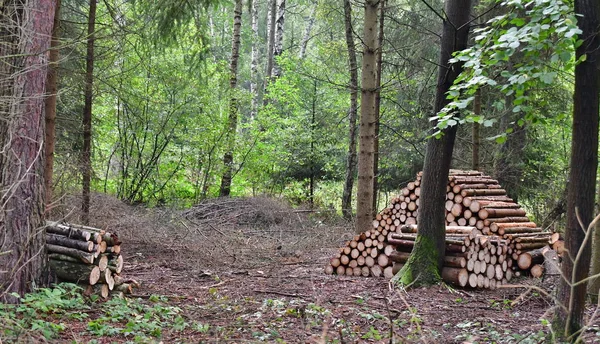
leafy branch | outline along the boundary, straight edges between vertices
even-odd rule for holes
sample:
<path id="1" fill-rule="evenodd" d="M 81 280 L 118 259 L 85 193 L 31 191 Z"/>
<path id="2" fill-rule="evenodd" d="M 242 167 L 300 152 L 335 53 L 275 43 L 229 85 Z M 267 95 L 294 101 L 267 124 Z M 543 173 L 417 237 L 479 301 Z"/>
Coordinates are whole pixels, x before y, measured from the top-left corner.
<path id="1" fill-rule="evenodd" d="M 585 55 L 580 57 L 577 62 L 573 57 L 575 48 L 584 43 L 577 37 L 581 32 L 577 26 L 575 16 L 572 9 L 572 0 L 498 0 L 508 13 L 492 18 L 485 27 L 474 29 L 474 45 L 454 55 L 450 63 L 463 63 L 463 70 L 447 94 L 450 103 L 429 120 L 434 121 L 437 131 L 432 135 L 440 137 L 444 128 L 460 124 L 476 122 L 491 127 L 496 120 L 486 118 L 482 115 L 475 115 L 468 109 L 478 89 L 488 87 L 512 99 L 512 112 L 523 114 L 517 123 L 520 127 L 527 122 L 534 123 L 543 119 L 533 112 L 530 90 L 542 85 L 548 86 L 557 82 L 558 73 L 553 65 L 562 64 L 564 70 L 572 71 L 576 63 L 586 60 Z M 506 140 L 506 132 L 492 138 L 501 143 Z M 498 101 L 494 106 L 503 107 L 502 103 Z"/>

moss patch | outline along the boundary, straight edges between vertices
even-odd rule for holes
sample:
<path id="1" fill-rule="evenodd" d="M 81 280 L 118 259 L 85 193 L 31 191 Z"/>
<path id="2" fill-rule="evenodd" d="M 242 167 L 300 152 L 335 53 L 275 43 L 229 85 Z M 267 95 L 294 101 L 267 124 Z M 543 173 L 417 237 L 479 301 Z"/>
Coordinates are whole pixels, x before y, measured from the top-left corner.
<path id="1" fill-rule="evenodd" d="M 434 285 L 441 282 L 441 277 L 438 268 L 438 253 L 435 248 L 435 244 L 431 238 L 423 236 L 418 236 L 416 240 L 415 245 L 408 261 L 392 280 L 394 284 L 401 286 L 419 286 Z"/>

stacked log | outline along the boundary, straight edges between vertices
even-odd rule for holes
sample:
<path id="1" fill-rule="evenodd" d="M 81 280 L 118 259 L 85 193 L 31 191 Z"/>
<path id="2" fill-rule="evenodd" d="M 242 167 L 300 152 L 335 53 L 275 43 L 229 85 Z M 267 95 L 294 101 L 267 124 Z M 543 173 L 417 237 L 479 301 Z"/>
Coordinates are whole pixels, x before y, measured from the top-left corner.
<path id="1" fill-rule="evenodd" d="M 447 252 L 454 252 L 459 249 L 467 261 L 468 285 L 472 287 L 487 287 L 492 288 L 511 279 L 513 275 L 527 273 L 537 277 L 543 270 L 538 258 L 533 258 L 531 264 L 526 264 L 530 252 L 551 245 L 560 255 L 563 243 L 558 239 L 558 234 L 546 233 L 527 217 L 525 211 L 512 199 L 506 193 L 495 179 L 477 171 L 450 170 L 445 201 L 447 233 Z M 410 253 L 416 230 L 422 172 L 419 172 L 415 181 L 409 183 L 373 221 L 373 227 L 349 241 L 331 261 L 325 272 L 350 275 L 380 276 L 377 267 L 375 273 L 366 269 L 360 271 L 355 268 L 363 267 L 352 262 L 356 253 L 353 246 L 374 235 L 378 238 L 383 235 L 385 241 L 377 240 L 379 246 L 375 255 L 371 252 L 367 253 L 375 261 L 379 261 L 378 253 L 387 256 L 381 259 L 385 266 L 380 266 L 384 270 L 393 264 L 386 277 L 397 272 Z M 465 271 L 446 270 L 443 274 L 448 282 L 463 286 Z M 479 252 L 483 252 L 483 260 L 479 259 Z M 444 269 L 458 269 L 454 266 L 448 266 Z M 357 250 L 359 255 L 363 255 L 362 250 Z M 458 244 L 457 240 L 466 242 Z M 397 248 L 399 253 L 393 253 Z"/>
<path id="2" fill-rule="evenodd" d="M 387 236 L 392 230 L 387 222 L 388 229 L 378 226 L 353 237 L 345 246 L 341 248 L 326 267 L 325 272 L 329 274 L 333 274 L 353 276 L 373 276 L 378 277 L 382 276 L 389 278 L 393 277 L 392 262 L 389 257 L 395 251 L 395 247 L 386 242 Z M 381 213 L 376 221 L 385 221 Z"/>
<path id="3" fill-rule="evenodd" d="M 136 281 L 125 281 L 121 275 L 124 261 L 121 253 L 121 242 L 116 234 L 92 227 L 72 224 L 64 224 L 53 222 L 48 222 L 45 229 L 46 235 L 46 247 L 48 252 L 50 268 L 60 282 L 69 282 L 82 284 L 86 289 L 86 294 L 97 294 L 106 299 L 114 291 L 131 293 L 132 286 L 139 286 Z"/>
<path id="4" fill-rule="evenodd" d="M 484 235 L 475 226 L 446 226 L 446 255 L 444 259 L 444 267 L 442 271 L 442 277 L 444 281 L 461 287 L 484 288 L 495 289 L 498 285 L 508 282 L 512 277 L 511 264 L 508 254 L 508 242 L 498 237 Z M 404 240 L 409 240 L 413 242 L 416 237 L 417 225 L 406 225 L 401 227 L 401 232 L 411 234 L 391 234 L 388 241 L 395 244 L 401 235 Z M 413 248 L 407 245 L 397 245 L 399 254 L 394 256 L 394 262 L 402 264 L 407 260 L 410 252 L 404 248 Z"/>

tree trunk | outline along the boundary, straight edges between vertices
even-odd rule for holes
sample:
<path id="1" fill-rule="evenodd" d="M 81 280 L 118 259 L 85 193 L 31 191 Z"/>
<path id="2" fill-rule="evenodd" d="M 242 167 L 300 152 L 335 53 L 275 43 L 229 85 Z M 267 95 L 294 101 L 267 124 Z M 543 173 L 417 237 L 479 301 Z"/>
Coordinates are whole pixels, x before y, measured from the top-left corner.
<path id="1" fill-rule="evenodd" d="M 272 75 L 273 67 L 273 59 L 275 40 L 275 34 L 277 6 L 277 0 L 270 0 L 269 5 L 269 14 L 267 32 L 268 43 L 267 50 L 267 63 L 265 81 L 265 89 L 266 89 L 270 81 Z"/>
<path id="2" fill-rule="evenodd" d="M 252 34 L 251 61 L 251 70 L 250 91 L 252 98 L 250 114 L 250 121 L 254 121 L 256 117 L 258 106 L 259 97 L 257 85 L 258 73 L 259 53 L 258 44 L 259 40 L 258 25 L 258 19 L 257 0 L 251 0 L 251 4 L 250 11 Z"/>
<path id="3" fill-rule="evenodd" d="M 600 223 L 597 223 L 593 234 L 593 241 L 592 250 L 591 265 L 589 274 L 592 276 L 600 275 Z M 591 297 L 593 303 L 597 303 L 600 292 L 600 277 L 596 277 L 589 282 L 588 289 L 588 293 Z M 598 191 L 596 197 L 600 196 L 600 184 L 596 187 L 598 187 Z M 600 214 L 600 206 L 598 206 L 596 210 L 596 214 Z"/>
<path id="4" fill-rule="evenodd" d="M 281 75 L 281 68 L 277 62 L 277 58 L 282 55 L 283 49 L 284 23 L 285 19 L 285 12 L 286 0 L 278 0 L 277 12 L 277 16 L 275 24 L 275 41 L 273 55 L 273 76 L 276 78 Z"/>
<path id="5" fill-rule="evenodd" d="M 377 206 L 378 202 L 378 176 L 379 146 L 380 124 L 380 114 L 381 92 L 382 57 L 382 52 L 384 33 L 384 20 L 385 0 L 381 0 L 380 5 L 378 41 L 378 46 L 376 55 L 377 65 L 377 75 L 375 101 L 375 120 L 376 118 L 375 127 L 374 149 L 373 182 L 373 206 L 372 210 L 373 212 L 372 217 L 376 216 L 378 210 Z"/>
<path id="6" fill-rule="evenodd" d="M 600 24 L 600 3 L 596 0 L 575 0 L 575 12 L 578 16 L 578 25 L 582 32 L 579 38 L 584 42 L 576 51 L 576 58 L 587 55 L 587 59 L 576 66 L 575 75 L 574 108 L 570 165 L 569 188 L 567 196 L 567 218 L 565 234 L 565 248 L 569 254 L 563 256 L 562 272 L 570 281 L 561 280 L 558 291 L 558 300 L 567 310 L 559 306 L 555 315 L 553 326 L 559 337 L 567 337 L 577 333 L 582 326 L 587 283 L 582 283 L 572 288 L 568 283 L 575 283 L 587 277 L 589 270 L 591 247 L 590 239 L 584 242 L 585 234 L 579 224 L 580 221 L 586 229 L 593 219 L 596 176 L 598 161 L 598 124 L 600 81 L 599 65 L 600 61 L 600 35 L 598 31 Z M 569 258 L 577 256 L 576 262 Z"/>
<path id="7" fill-rule="evenodd" d="M 0 55 L 6 58 L 0 67 L 0 109 L 4 117 L 0 126 L 0 144 L 3 148 L 0 158 L 0 201 L 3 206 L 0 211 L 0 302 L 17 302 L 19 299 L 10 294 L 15 292 L 21 295 L 45 284 L 47 256 L 45 250 L 45 237 L 43 232 L 44 192 L 43 170 L 44 166 L 43 156 L 45 87 L 47 78 L 47 52 L 50 46 L 55 8 L 55 0 L 31 0 L 29 1 L 5 1 L 0 8 L 0 14 L 3 18 L 0 24 Z"/>
<path id="8" fill-rule="evenodd" d="M 311 12 L 308 18 L 304 18 L 308 20 L 307 24 L 300 47 L 299 58 L 302 59 L 304 58 L 307 49 L 308 41 L 310 40 L 310 36 L 315 20 L 315 16 L 318 3 L 316 2 L 315 2 L 312 7 Z"/>
<path id="9" fill-rule="evenodd" d="M 88 18 L 86 66 L 83 119 L 82 118 L 83 130 L 83 143 L 81 159 L 82 167 L 82 224 L 89 224 L 90 191 L 91 173 L 91 147 L 92 125 L 92 107 L 93 85 L 94 53 L 95 30 L 96 10 L 96 0 L 90 0 L 89 5 L 89 13 Z"/>
<path id="10" fill-rule="evenodd" d="M 352 10 L 350 0 L 344 0 L 345 28 L 346 41 L 349 59 L 350 83 L 350 97 L 349 120 L 348 149 L 346 165 L 346 171 L 342 202 L 342 210 L 344 218 L 348 220 L 352 219 L 352 195 L 357 161 L 356 150 L 356 128 L 358 100 L 358 70 L 355 46 L 353 37 L 352 18 Z"/>
<path id="11" fill-rule="evenodd" d="M 418 216 L 419 232 L 410 259 L 397 275 L 399 282 L 406 285 L 413 283 L 420 285 L 436 283 L 441 280 L 440 272 L 442 268 L 445 254 L 445 208 L 446 188 L 457 126 L 451 126 L 444 130 L 441 139 L 432 138 L 428 141 L 421 184 L 420 204 Z M 448 62 L 453 52 L 461 50 L 466 48 L 469 29 L 469 21 L 471 9 L 471 0 L 446 0 L 445 7 L 446 19 L 444 20 L 441 41 L 441 48 L 435 105 L 435 113 L 439 111 L 447 104 L 446 93 L 462 69 L 462 65 L 454 65 L 450 67 Z"/>
<path id="12" fill-rule="evenodd" d="M 472 169 L 479 172 L 480 166 L 480 159 L 479 155 L 480 141 L 480 124 L 477 122 L 473 122 L 472 125 Z M 475 116 L 481 116 L 481 91 L 482 90 L 478 89 L 475 94 L 473 105 L 473 112 Z"/>
<path id="13" fill-rule="evenodd" d="M 364 48 L 362 66 L 361 109 L 361 114 L 359 130 L 358 178 L 357 205 L 357 218 L 355 232 L 359 233 L 370 229 L 372 225 L 373 203 L 373 181 L 374 177 L 373 173 L 375 146 L 376 125 L 375 102 L 375 95 L 377 88 L 376 61 L 377 39 L 377 11 L 380 0 L 366 0 L 365 7 L 363 41 Z"/>
<path id="14" fill-rule="evenodd" d="M 46 89 L 47 97 L 45 101 L 45 161 L 44 174 L 46 209 L 52 201 L 53 189 L 53 170 L 54 160 L 55 138 L 55 129 L 56 113 L 58 72 L 59 50 L 59 33 L 61 0 L 56 0 L 56 4 L 54 16 L 51 44 L 51 49 L 49 53 L 49 62 Z"/>
<path id="15" fill-rule="evenodd" d="M 230 64 L 230 95 L 229 114 L 226 127 L 226 134 L 225 139 L 226 145 L 226 151 L 223 158 L 224 170 L 221 181 L 220 194 L 221 197 L 227 197 L 230 195 L 233 171 L 233 154 L 236 141 L 236 136 L 238 116 L 238 101 L 236 92 L 240 39 L 241 26 L 242 6 L 242 0 L 236 0 L 234 10 L 233 32 L 232 43 L 232 52 Z"/>

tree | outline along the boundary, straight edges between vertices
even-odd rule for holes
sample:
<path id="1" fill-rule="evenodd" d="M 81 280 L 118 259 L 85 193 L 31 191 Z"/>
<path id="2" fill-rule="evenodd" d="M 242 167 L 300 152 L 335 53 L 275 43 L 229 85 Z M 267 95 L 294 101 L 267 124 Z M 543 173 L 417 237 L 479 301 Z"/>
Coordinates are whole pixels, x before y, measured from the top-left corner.
<path id="1" fill-rule="evenodd" d="M 356 149 L 356 128 L 358 100 L 358 69 L 354 39 L 353 35 L 352 18 L 352 9 L 350 0 L 344 0 L 344 14 L 346 45 L 347 46 L 350 77 L 349 89 L 350 93 L 350 107 L 348 111 L 348 147 L 345 178 L 342 200 L 342 210 L 344 218 L 348 220 L 352 218 L 352 195 L 357 162 Z"/>
<path id="2" fill-rule="evenodd" d="M 47 72 L 47 52 L 49 48 L 55 10 L 55 0 L 30 0 L 28 1 L 5 1 L 0 9 L 0 13 L 2 17 L 0 41 L 0 111 L 2 115 L 0 123 L 0 143 L 3 148 L 0 163 L 0 201 L 3 206 L 0 212 L 0 300 L 12 302 L 19 300 L 10 294 L 14 292 L 22 294 L 45 283 L 45 267 L 46 261 L 43 211 L 44 213 L 43 151 L 44 129 L 44 97 Z"/>
<path id="3" fill-rule="evenodd" d="M 315 17 L 318 4 L 318 2 L 315 2 L 312 7 L 311 12 L 307 19 L 308 21 L 300 46 L 299 58 L 302 59 L 304 58 L 310 38 L 312 28 L 314 24 L 316 18 Z"/>
<path id="4" fill-rule="evenodd" d="M 256 117 L 258 106 L 258 91 L 257 84 L 258 74 L 259 52 L 258 43 L 259 45 L 258 19 L 257 0 L 250 0 L 250 12 L 252 33 L 251 54 L 251 63 L 250 92 L 252 96 L 250 115 L 250 120 L 253 121 Z"/>
<path id="5" fill-rule="evenodd" d="M 47 82 L 46 89 L 48 94 L 45 103 L 45 165 L 44 169 L 45 195 L 47 203 L 52 202 L 53 188 L 52 180 L 53 180 L 55 140 L 56 105 L 58 89 L 57 87 L 58 81 L 59 39 L 60 19 L 60 14 L 61 0 L 56 0 L 56 4 L 54 18 L 51 43 L 51 49 L 49 53 L 49 60 Z"/>
<path id="6" fill-rule="evenodd" d="M 592 253 L 590 271 L 590 276 L 596 276 L 600 274 L 600 223 L 597 223 L 594 232 L 593 236 Z M 600 277 L 596 277 L 590 281 L 588 287 L 588 293 L 591 297 L 593 303 L 597 303 L 600 295 Z M 598 187 L 597 198 L 600 194 L 600 182 Z M 600 206 L 595 208 L 598 215 L 600 212 Z"/>
<path id="7" fill-rule="evenodd" d="M 285 12 L 286 0 L 277 0 L 278 4 L 277 9 L 277 15 L 275 23 L 275 30 L 273 58 L 273 76 L 278 78 L 281 74 L 281 68 L 278 63 L 277 58 L 281 56 L 283 52 L 284 25 L 285 21 Z"/>
<path id="8" fill-rule="evenodd" d="M 271 80 L 270 80 L 273 74 L 274 55 L 275 47 L 276 28 L 277 8 L 277 0 L 269 0 L 268 20 L 267 33 L 267 59 L 265 81 L 265 89 L 266 89 Z"/>
<path id="9" fill-rule="evenodd" d="M 375 96 L 377 89 L 376 60 L 377 42 L 377 11 L 380 0 L 366 0 L 365 5 L 363 38 L 362 42 L 364 46 L 363 50 L 361 92 L 361 98 L 359 134 L 358 175 L 357 206 L 357 218 L 355 232 L 360 233 L 366 231 L 372 226 L 373 192 L 373 183 L 374 177 L 373 172 L 375 148 L 375 131 L 376 127 Z"/>
<path id="10" fill-rule="evenodd" d="M 441 137 L 433 137 L 429 139 L 423 168 L 423 175 L 421 186 L 420 204 L 418 217 L 419 231 L 410 259 L 395 277 L 400 283 L 407 285 L 413 283 L 419 285 L 436 283 L 441 280 L 440 275 L 445 253 L 445 213 L 444 204 L 446 188 L 456 133 L 457 126 L 452 126 L 443 130 Z M 450 60 L 454 52 L 465 49 L 467 44 L 471 6 L 471 0 L 446 0 L 442 34 L 436 97 L 434 112 L 439 112 L 448 104 L 447 93 L 462 69 L 460 64 L 450 65 Z"/>
<path id="11" fill-rule="evenodd" d="M 226 131 L 225 138 L 226 150 L 223 158 L 224 170 L 221 181 L 220 193 L 218 194 L 222 197 L 226 197 L 230 195 L 233 172 L 233 153 L 236 141 L 236 137 L 238 116 L 238 95 L 236 94 L 238 66 L 240 42 L 242 7 L 242 0 L 236 0 L 235 4 L 234 13 L 232 41 L 232 50 L 230 64 L 230 92 L 229 114 L 225 130 Z"/>
<path id="12" fill-rule="evenodd" d="M 591 251 L 591 242 L 583 239 L 594 216 L 595 187 L 598 162 L 598 125 L 600 81 L 600 10 L 600 2 L 593 0 L 575 0 L 575 13 L 579 15 L 578 20 L 582 43 L 576 50 L 576 57 L 580 62 L 575 68 L 575 80 L 573 120 L 570 165 L 569 184 L 567 195 L 567 215 L 565 235 L 565 249 L 569 253 L 563 257 L 562 273 L 565 278 L 561 280 L 558 290 L 558 306 L 553 323 L 553 328 L 559 337 L 566 337 L 573 341 L 577 338 L 583 323 L 583 317 L 585 308 L 586 284 L 583 280 L 588 276 Z"/>
<path id="13" fill-rule="evenodd" d="M 372 209 L 374 218 L 379 210 L 377 209 L 379 188 L 378 182 L 379 174 L 379 140 L 380 132 L 381 98 L 381 81 L 383 68 L 382 64 L 383 60 L 384 23 L 384 17 L 386 2 L 385 0 L 380 0 L 379 25 L 377 51 L 376 55 L 377 73 L 375 103 L 375 115 L 376 119 L 375 128 L 375 134 L 373 166 L 373 205 Z"/>
<path id="14" fill-rule="evenodd" d="M 92 129 L 92 114 L 93 88 L 94 52 L 96 9 L 97 7 L 96 0 L 90 0 L 89 5 L 87 39 L 86 72 L 85 76 L 84 105 L 82 122 L 83 126 L 83 144 L 81 156 L 82 182 L 82 220 L 83 224 L 88 224 L 89 220 L 90 194 L 91 172 L 92 174 L 91 157 Z"/>

